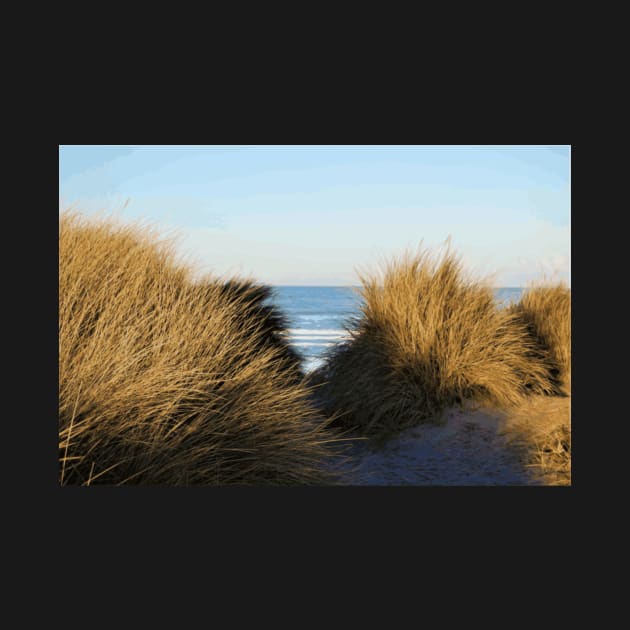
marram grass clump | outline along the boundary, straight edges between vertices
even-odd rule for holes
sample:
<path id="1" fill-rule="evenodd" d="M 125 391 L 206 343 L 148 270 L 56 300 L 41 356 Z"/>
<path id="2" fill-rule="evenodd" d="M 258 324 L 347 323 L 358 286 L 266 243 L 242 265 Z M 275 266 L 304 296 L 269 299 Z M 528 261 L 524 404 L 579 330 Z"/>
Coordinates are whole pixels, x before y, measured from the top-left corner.
<path id="1" fill-rule="evenodd" d="M 111 220 L 88 220 L 77 213 L 65 211 L 60 217 L 59 240 L 59 451 L 61 484 L 149 484 L 153 485 L 228 484 L 322 484 L 338 482 L 335 463 L 339 458 L 341 441 L 313 404 L 296 359 L 281 335 L 285 322 L 276 310 L 264 304 L 268 289 L 243 280 L 220 281 L 211 278 L 195 283 L 189 268 L 177 262 L 171 247 L 145 226 L 119 224 Z"/>
<path id="2" fill-rule="evenodd" d="M 570 393 L 571 389 L 571 290 L 562 282 L 555 283 L 539 282 L 530 286 L 524 293 L 518 304 L 513 307 L 514 311 L 526 325 L 529 333 L 535 341 L 538 347 L 538 352 L 543 354 L 550 370 L 550 376 L 556 384 L 559 392 Z"/>
<path id="3" fill-rule="evenodd" d="M 380 272 L 361 276 L 363 304 L 361 316 L 350 327 L 356 329 L 350 341 L 337 347 L 329 354 L 327 364 L 315 378 L 321 383 L 323 404 L 328 412 L 341 414 L 338 422 L 373 438 L 383 439 L 437 415 L 448 406 L 470 399 L 503 407 L 517 403 L 530 392 L 547 393 L 553 390 L 544 361 L 523 323 L 514 312 L 496 307 L 493 288 L 486 282 L 473 279 L 465 273 L 458 257 L 448 247 L 442 255 L 433 255 L 427 250 L 393 259 Z"/>
<path id="4" fill-rule="evenodd" d="M 525 462 L 539 482 L 549 485 L 571 485 L 571 289 L 561 282 L 540 281 L 531 285 L 524 293 L 520 301 L 512 309 L 525 325 L 532 340 L 536 345 L 538 354 L 543 357 L 557 397 L 536 396 L 509 411 L 506 433 L 511 443 L 519 449 Z"/>
<path id="5" fill-rule="evenodd" d="M 571 485 L 571 398 L 567 396 L 532 396 L 522 404 L 508 411 L 504 432 L 509 442 L 520 453 L 523 463 L 530 471 L 534 481 L 544 485 Z"/>

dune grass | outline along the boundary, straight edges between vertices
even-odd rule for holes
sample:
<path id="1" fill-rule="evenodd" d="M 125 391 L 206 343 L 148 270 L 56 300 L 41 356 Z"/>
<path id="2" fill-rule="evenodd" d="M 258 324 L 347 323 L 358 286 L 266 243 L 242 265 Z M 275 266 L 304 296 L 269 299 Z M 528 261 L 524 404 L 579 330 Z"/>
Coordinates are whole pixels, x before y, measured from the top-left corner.
<path id="1" fill-rule="evenodd" d="M 322 484 L 339 482 L 334 463 L 339 459 L 341 442 L 312 402 L 297 359 L 281 335 L 285 322 L 275 309 L 264 304 L 269 290 L 248 280 L 233 279 L 226 282 L 211 278 L 193 282 L 191 269 L 177 261 L 170 244 L 160 241 L 156 232 L 140 225 L 121 225 L 109 219 L 91 220 L 68 210 L 60 216 L 59 237 L 59 451 L 61 484 L 225 485 L 230 484 Z"/>
<path id="2" fill-rule="evenodd" d="M 569 393 L 571 389 L 571 290 L 563 283 L 548 283 L 544 281 L 540 281 L 531 285 L 524 293 L 519 303 L 513 307 L 513 311 L 519 316 L 526 325 L 529 333 L 535 341 L 550 368 L 551 378 L 555 381 L 561 392 Z"/>
<path id="3" fill-rule="evenodd" d="M 490 283 L 469 277 L 464 271 L 459 257 L 448 246 L 441 255 L 423 249 L 389 261 L 377 273 L 361 275 L 363 304 L 361 316 L 350 327 L 356 329 L 351 340 L 334 348 L 328 355 L 327 363 L 313 379 L 321 383 L 323 404 L 328 413 L 340 413 L 338 422 L 378 441 L 437 415 L 448 406 L 468 400 L 504 407 L 516 404 L 530 393 L 549 393 L 554 390 L 544 358 L 520 316 L 511 309 L 498 309 Z"/>
<path id="4" fill-rule="evenodd" d="M 544 485 L 571 485 L 571 398 L 567 396 L 533 396 L 508 412 L 506 425 L 504 431 L 509 443 L 519 451 L 525 465 L 530 469 L 533 479 Z"/>
<path id="5" fill-rule="evenodd" d="M 570 485 L 571 481 L 571 290 L 563 283 L 551 283 L 543 280 L 532 284 L 524 293 L 520 301 L 511 309 L 527 327 L 528 333 L 538 348 L 537 352 L 544 357 L 556 396 L 550 397 L 535 397 L 510 410 L 506 432 L 512 444 L 520 450 L 526 463 L 540 482 L 549 485 Z"/>

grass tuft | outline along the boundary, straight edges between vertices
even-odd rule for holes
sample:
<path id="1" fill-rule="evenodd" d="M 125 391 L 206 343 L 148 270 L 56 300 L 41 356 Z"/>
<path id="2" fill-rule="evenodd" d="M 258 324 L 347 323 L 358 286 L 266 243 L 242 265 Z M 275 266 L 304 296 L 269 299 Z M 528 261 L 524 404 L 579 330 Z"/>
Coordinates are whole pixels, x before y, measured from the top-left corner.
<path id="1" fill-rule="evenodd" d="M 554 384 L 555 397 L 535 397 L 510 411 L 507 433 L 512 443 L 519 448 L 526 463 L 540 482 L 549 485 L 571 485 L 571 290 L 563 283 L 552 283 L 541 281 L 531 285 L 524 293 L 520 302 L 511 309 L 526 326 L 531 339 L 536 345 L 538 354 L 542 356 L 547 367 L 550 381 Z"/>
<path id="2" fill-rule="evenodd" d="M 330 351 L 327 363 L 313 379 L 322 384 L 324 405 L 328 412 L 340 414 L 338 422 L 371 437 L 381 440 L 435 416 L 447 407 L 470 399 L 502 407 L 518 404 L 529 393 L 551 393 L 553 388 L 544 359 L 522 320 L 513 310 L 497 308 L 493 290 L 489 283 L 471 278 L 464 271 L 460 260 L 448 246 L 441 256 L 424 250 L 389 261 L 375 273 L 361 275 L 363 304 L 361 315 L 349 328 L 357 328 L 351 339 Z"/>
<path id="3" fill-rule="evenodd" d="M 519 451 L 523 462 L 529 469 L 534 480 L 545 485 L 571 485 L 571 397 L 548 397 L 534 396 L 508 412 L 505 433 L 510 444 Z"/>
<path id="4" fill-rule="evenodd" d="M 519 303 L 513 307 L 513 311 L 520 317 L 527 327 L 529 333 L 536 343 L 538 350 L 544 357 L 549 367 L 550 377 L 560 388 L 559 392 L 569 393 L 571 389 L 571 290 L 563 283 L 551 284 L 540 282 L 529 287 L 524 293 Z"/>
<path id="5" fill-rule="evenodd" d="M 225 281 L 209 277 L 195 283 L 189 268 L 177 262 L 172 247 L 147 226 L 118 224 L 110 219 L 88 220 L 77 212 L 67 211 L 60 216 L 59 233 L 59 437 L 60 483 L 65 484 L 142 484 L 179 485 L 202 484 L 321 484 L 338 482 L 336 464 L 339 460 L 341 441 L 314 405 L 296 356 L 283 339 L 284 319 L 274 308 L 265 304 L 270 289 L 239 278 Z"/>

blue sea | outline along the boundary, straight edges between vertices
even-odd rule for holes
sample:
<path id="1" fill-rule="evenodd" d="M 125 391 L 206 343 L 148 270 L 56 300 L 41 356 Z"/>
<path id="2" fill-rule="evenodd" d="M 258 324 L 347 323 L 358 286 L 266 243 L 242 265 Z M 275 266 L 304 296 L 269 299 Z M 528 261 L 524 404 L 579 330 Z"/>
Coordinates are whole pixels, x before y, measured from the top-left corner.
<path id="1" fill-rule="evenodd" d="M 310 371 L 322 364 L 324 351 L 348 337 L 347 327 L 351 317 L 359 315 L 362 302 L 357 287 L 274 286 L 272 302 L 281 309 L 289 323 L 289 341 L 302 357 L 304 370 Z M 494 289 L 497 303 L 505 305 L 519 300 L 523 289 L 511 287 Z"/>

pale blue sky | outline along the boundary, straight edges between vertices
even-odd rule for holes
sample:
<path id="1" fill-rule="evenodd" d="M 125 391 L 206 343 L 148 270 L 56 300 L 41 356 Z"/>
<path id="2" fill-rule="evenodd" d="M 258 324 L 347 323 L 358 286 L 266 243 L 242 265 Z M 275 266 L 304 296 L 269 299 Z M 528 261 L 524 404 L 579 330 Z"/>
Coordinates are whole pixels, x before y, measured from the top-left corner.
<path id="1" fill-rule="evenodd" d="M 179 234 L 179 251 L 202 271 L 250 276 L 270 284 L 358 285 L 356 269 L 372 269 L 383 259 L 419 245 L 438 247 L 449 235 L 468 268 L 481 275 L 493 274 L 496 286 L 521 286 L 543 274 L 570 282 L 570 146 L 346 146 L 187 146 L 163 145 L 96 146 L 61 145 L 59 183 L 61 207 L 73 206 L 89 214 L 105 210 L 127 220 L 142 218 L 159 227 L 165 235 Z"/>

